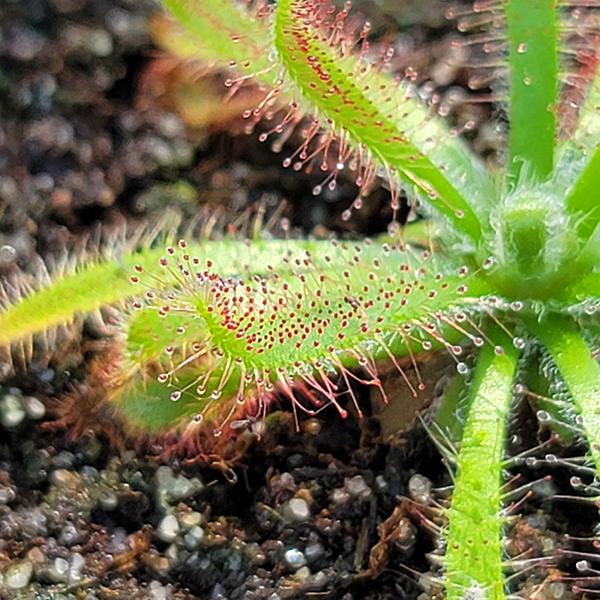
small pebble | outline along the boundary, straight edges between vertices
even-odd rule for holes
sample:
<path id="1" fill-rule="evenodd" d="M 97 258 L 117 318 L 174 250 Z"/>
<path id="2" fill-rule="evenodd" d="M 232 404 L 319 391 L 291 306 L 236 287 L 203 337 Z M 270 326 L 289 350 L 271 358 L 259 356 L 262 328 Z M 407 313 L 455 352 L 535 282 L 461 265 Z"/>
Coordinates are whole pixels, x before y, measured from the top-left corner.
<path id="1" fill-rule="evenodd" d="M 410 479 L 408 484 L 409 494 L 414 501 L 422 503 L 426 503 L 431 496 L 431 492 L 432 484 L 430 480 L 419 474 L 415 474 Z"/>
<path id="2" fill-rule="evenodd" d="M 44 554 L 39 547 L 36 546 L 27 552 L 27 559 L 35 565 L 41 565 L 45 562 L 46 558 Z"/>
<path id="3" fill-rule="evenodd" d="M 284 555 L 284 560 L 288 567 L 289 567 L 296 571 L 301 568 L 305 566 L 307 562 L 305 555 L 300 551 L 294 548 L 286 551 Z"/>
<path id="4" fill-rule="evenodd" d="M 160 584 L 160 582 L 156 581 L 152 581 L 149 586 L 149 591 L 148 596 L 150 600 L 168 600 L 170 595 L 168 589 Z"/>
<path id="5" fill-rule="evenodd" d="M 79 484 L 81 479 L 79 474 L 63 468 L 59 468 L 52 471 L 49 478 L 51 484 L 60 487 L 75 489 Z"/>
<path id="6" fill-rule="evenodd" d="M 67 581 L 68 577 L 69 569 L 69 563 L 65 558 L 58 557 L 53 561 L 51 566 L 48 572 L 50 578 L 54 583 L 58 583 L 62 582 Z"/>
<path id="7" fill-rule="evenodd" d="M 375 484 L 377 489 L 380 493 L 384 493 L 388 491 L 389 487 L 389 486 L 383 475 L 378 475 L 375 479 Z"/>
<path id="8" fill-rule="evenodd" d="M 313 563 L 317 561 L 323 557 L 325 551 L 323 546 L 320 542 L 316 542 L 310 544 L 306 546 L 304 553 L 306 558 L 309 563 Z"/>
<path id="9" fill-rule="evenodd" d="M 310 578 L 311 574 L 310 569 L 306 566 L 302 567 L 296 571 L 295 576 L 300 582 L 304 582 L 308 580 Z"/>
<path id="10" fill-rule="evenodd" d="M 59 542 L 65 546 L 69 547 L 79 542 L 81 538 L 81 534 L 77 528 L 73 523 L 67 523 L 61 531 L 59 538 Z"/>
<path id="11" fill-rule="evenodd" d="M 18 200 L 19 191 L 19 187 L 14 179 L 8 176 L 0 176 L 0 199 L 9 204 L 10 204 Z"/>
<path id="12" fill-rule="evenodd" d="M 60 469 L 68 469 L 72 468 L 75 457 L 73 453 L 69 452 L 70 451 L 63 450 L 54 458 L 53 462 L 54 466 Z"/>
<path id="13" fill-rule="evenodd" d="M 68 579 L 71 584 L 79 582 L 83 579 L 82 571 L 85 565 L 85 558 L 79 553 L 73 553 L 72 556 Z"/>
<path id="14" fill-rule="evenodd" d="M 112 490 L 106 488 L 99 496 L 98 501 L 99 505 L 103 510 L 107 511 L 111 511 L 115 509 L 118 505 L 118 497 L 116 493 Z"/>
<path id="15" fill-rule="evenodd" d="M 217 583 L 214 587 L 211 593 L 210 600 L 228 600 L 225 589 L 224 588 L 221 584 Z"/>
<path id="16" fill-rule="evenodd" d="M 0 485 L 0 505 L 4 505 L 8 504 L 14 500 L 16 496 L 16 493 L 13 487 Z"/>
<path id="17" fill-rule="evenodd" d="M 27 560 L 10 567 L 5 574 L 5 585 L 8 590 L 21 590 L 25 588 L 29 585 L 33 572 L 33 564 Z"/>
<path id="18" fill-rule="evenodd" d="M 170 514 L 163 518 L 159 525 L 157 529 L 157 534 L 159 538 L 163 541 L 167 543 L 172 543 L 176 538 L 179 533 L 179 524 L 176 517 Z"/>
<path id="19" fill-rule="evenodd" d="M 188 533 L 186 533 L 183 539 L 185 547 L 191 551 L 197 549 L 201 542 L 204 537 L 204 530 L 198 526 L 193 526 Z"/>
<path id="20" fill-rule="evenodd" d="M 44 417 L 46 413 L 46 409 L 44 404 L 37 398 L 32 396 L 28 396 L 23 399 L 23 404 L 28 417 L 33 420 L 38 420 Z"/>
<path id="21" fill-rule="evenodd" d="M 29 538 L 40 537 L 45 537 L 48 535 L 47 522 L 48 520 L 46 516 L 39 507 L 34 507 L 36 508 L 29 509 L 27 513 L 27 519 L 25 519 L 23 526 L 23 534 Z"/>
<path id="22" fill-rule="evenodd" d="M 350 495 L 345 488 L 335 488 L 330 495 L 332 503 L 338 506 L 344 504 L 350 500 Z"/>
<path id="23" fill-rule="evenodd" d="M 293 498 L 284 505 L 282 513 L 285 518 L 291 521 L 307 521 L 311 516 L 311 512 L 307 502 L 301 498 Z"/>
<path id="24" fill-rule="evenodd" d="M 182 527 L 186 529 L 191 529 L 199 525 L 202 521 L 202 516 L 200 512 L 193 511 L 184 515 L 180 520 Z"/>
<path id="25" fill-rule="evenodd" d="M 0 421 L 5 428 L 15 428 L 26 418 L 26 412 L 20 399 L 18 396 L 11 394 L 6 394 L 0 401 Z"/>
<path id="26" fill-rule="evenodd" d="M 371 490 L 364 479 L 361 475 L 357 475 L 351 478 L 347 478 L 345 481 L 345 488 L 349 494 L 353 497 L 357 498 L 362 501 L 366 501 L 370 499 L 372 495 Z"/>

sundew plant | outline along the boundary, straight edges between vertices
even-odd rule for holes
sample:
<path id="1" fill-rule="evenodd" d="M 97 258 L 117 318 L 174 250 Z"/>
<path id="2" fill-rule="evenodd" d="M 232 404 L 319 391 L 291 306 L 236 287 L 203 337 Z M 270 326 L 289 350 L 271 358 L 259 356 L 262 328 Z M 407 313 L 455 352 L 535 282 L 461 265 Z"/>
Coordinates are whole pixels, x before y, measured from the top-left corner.
<path id="1" fill-rule="evenodd" d="M 10 299 L 0 319 L 0 342 L 28 348 L 33 334 L 48 331 L 79 313 L 128 302 L 121 315 L 110 367 L 106 368 L 108 400 L 133 429 L 144 431 L 177 429 L 189 439 L 209 423 L 211 435 L 221 435 L 243 416 L 260 418 L 276 390 L 290 399 L 294 408 L 313 414 L 323 402 L 332 403 L 345 415 L 342 393 L 354 400 L 352 384 L 358 381 L 384 390 L 377 373 L 378 360 L 391 359 L 415 396 L 424 386 L 407 378 L 398 358 L 444 347 L 456 360 L 457 376 L 469 397 L 456 463 L 455 485 L 448 517 L 442 577 L 447 599 L 500 600 L 508 596 L 503 553 L 502 474 L 507 425 L 516 386 L 544 361 L 546 384 L 538 382 L 539 390 L 566 389 L 541 411 L 546 420 L 561 419 L 589 445 L 589 466 L 600 476 L 600 366 L 596 360 L 600 298 L 600 243 L 597 228 L 600 217 L 600 88 L 595 47 L 598 24 L 593 13 L 543 0 L 490 1 L 475 8 L 478 22 L 494 27 L 481 37 L 491 41 L 503 66 L 501 98 L 510 129 L 503 167 L 486 167 L 440 115 L 448 111 L 442 105 L 423 101 L 410 80 L 388 74 L 391 52 L 372 56 L 368 40 L 369 26 L 353 27 L 348 4 L 339 11 L 327 0 L 280 0 L 277 4 L 237 3 L 226 0 L 164 0 L 181 25 L 177 32 L 180 53 L 230 72 L 226 83 L 232 94 L 249 81 L 264 88 L 264 101 L 243 115 L 251 125 L 268 116 L 273 128 L 260 136 L 280 148 L 296 129 L 303 128 L 304 143 L 283 162 L 294 170 L 322 168 L 324 186 L 334 187 L 340 172 L 352 172 L 361 191 L 353 207 L 358 211 L 377 177 L 383 176 L 389 183 L 394 211 L 403 189 L 427 216 L 432 242 L 426 249 L 398 233 L 386 242 L 229 240 L 179 241 L 165 249 L 142 243 L 118 257 L 101 258 L 54 278 L 36 292 Z M 299 399 L 298 390 L 309 391 L 315 400 Z"/>

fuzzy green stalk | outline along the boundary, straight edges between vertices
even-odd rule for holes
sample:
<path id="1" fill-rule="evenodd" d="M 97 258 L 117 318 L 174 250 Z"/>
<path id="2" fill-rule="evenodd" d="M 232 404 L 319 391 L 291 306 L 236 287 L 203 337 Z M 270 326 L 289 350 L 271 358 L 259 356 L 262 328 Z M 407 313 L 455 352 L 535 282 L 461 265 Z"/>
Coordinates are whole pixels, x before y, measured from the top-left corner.
<path id="1" fill-rule="evenodd" d="M 512 396 L 512 387 L 518 360 L 518 352 L 514 347 L 511 340 L 497 328 L 493 326 L 490 337 L 504 349 L 502 355 L 491 345 L 484 346 L 475 371 L 469 413 L 462 440 L 452 504 L 448 512 L 449 519 L 447 549 L 445 560 L 447 600 L 462 600 L 468 591 L 482 590 L 485 595 L 475 597 L 490 600 L 502 600 L 506 598 L 504 590 L 501 535 L 503 520 L 499 515 L 501 499 L 501 474 L 507 417 Z"/>
<path id="2" fill-rule="evenodd" d="M 574 324 L 570 319 L 554 314 L 549 314 L 538 320 L 530 319 L 526 321 L 528 327 L 541 341 L 550 353 L 560 372 L 571 394 L 574 406 L 581 417 L 583 430 L 589 444 L 591 456 L 597 472 L 600 477 L 600 367 L 590 348 Z"/>

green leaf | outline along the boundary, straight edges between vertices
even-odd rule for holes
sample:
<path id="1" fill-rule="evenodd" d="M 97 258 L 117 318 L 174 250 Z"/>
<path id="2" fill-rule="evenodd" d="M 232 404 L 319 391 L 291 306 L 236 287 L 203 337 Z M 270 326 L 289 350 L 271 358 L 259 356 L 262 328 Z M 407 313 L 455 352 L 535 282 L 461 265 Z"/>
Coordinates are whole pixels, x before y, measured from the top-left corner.
<path id="1" fill-rule="evenodd" d="M 228 67 L 233 63 L 242 76 L 252 74 L 262 81 L 272 86 L 278 79 L 276 64 L 268 58 L 272 44 L 272 31 L 267 14 L 261 17 L 254 16 L 239 3 L 226 0 L 164 0 L 164 4 L 179 21 L 182 25 L 196 36 L 195 44 L 188 35 L 184 38 L 182 48 L 187 55 L 205 63 L 222 67 Z"/>
<path id="2" fill-rule="evenodd" d="M 557 45 L 558 35 L 556 3 L 551 0 L 508 0 L 505 6 L 509 43 L 510 91 L 509 175 L 515 183 L 524 164 L 529 176 L 539 181 L 547 179 L 554 167 L 554 150 L 556 131 L 556 109 L 558 82 L 558 54 Z"/>
<path id="3" fill-rule="evenodd" d="M 472 207 L 474 200 L 468 193 L 473 194 L 475 185 L 481 186 L 485 178 L 475 159 L 459 142 L 450 135 L 445 125 L 439 118 L 427 115 L 427 110 L 412 97 L 410 88 L 395 84 L 372 66 L 362 63 L 350 53 L 344 54 L 329 40 L 326 27 L 320 29 L 310 3 L 299 0 L 281 0 L 276 13 L 275 26 L 275 44 L 282 64 L 307 104 L 330 122 L 333 128 L 342 139 L 359 145 L 390 172 L 397 172 L 404 181 L 417 187 L 434 207 L 450 219 L 455 228 L 477 242 L 481 237 L 481 222 Z"/>
<path id="4" fill-rule="evenodd" d="M 600 146 L 593 153 L 588 163 L 566 198 L 566 205 L 568 212 L 574 216 L 574 220 L 578 236 L 583 243 L 587 242 L 596 229 L 600 218 L 600 203 L 598 200 L 598 191 L 600 188 Z"/>
<path id="5" fill-rule="evenodd" d="M 160 287 L 160 279 L 164 275 L 159 265 L 159 257 L 169 254 L 162 248 L 126 252 L 121 256 L 91 262 L 70 273 L 51 276 L 51 283 L 20 299 L 0 313 L 0 345 L 5 345 L 62 324 L 70 323 L 76 314 L 89 313 L 104 306 L 117 303 L 140 293 L 140 289 L 131 284 L 131 277 L 136 275 L 135 266 L 141 263 L 153 270 L 148 274 L 160 278 L 153 282 L 156 287 Z M 254 274 L 268 274 L 267 264 L 282 272 L 290 271 L 287 261 L 287 251 L 299 252 L 302 248 L 322 256 L 330 247 L 330 242 L 295 242 L 273 241 L 267 242 L 255 241 L 251 244 L 242 241 L 222 240 L 190 244 L 189 250 L 204 260 L 211 257 L 215 270 L 225 276 L 240 275 L 252 267 Z"/>

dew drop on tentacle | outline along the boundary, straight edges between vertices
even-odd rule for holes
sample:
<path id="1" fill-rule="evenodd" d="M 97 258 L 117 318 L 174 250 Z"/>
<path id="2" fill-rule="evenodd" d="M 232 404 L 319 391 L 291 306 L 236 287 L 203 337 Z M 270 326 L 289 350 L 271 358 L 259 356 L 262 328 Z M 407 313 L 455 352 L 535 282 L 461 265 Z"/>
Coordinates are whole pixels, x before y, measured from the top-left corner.
<path id="1" fill-rule="evenodd" d="M 541 423 L 547 423 L 553 420 L 549 412 L 544 410 L 538 410 L 536 414 L 537 420 Z"/>
<path id="2" fill-rule="evenodd" d="M 170 399 L 175 402 L 179 400 L 180 399 L 182 394 L 181 393 L 180 391 L 176 391 L 172 393 L 171 392 Z"/>
<path id="3" fill-rule="evenodd" d="M 457 368 L 457 372 L 462 375 L 467 375 L 469 372 L 469 368 L 467 364 L 463 362 L 459 362 L 456 367 Z"/>
<path id="4" fill-rule="evenodd" d="M 518 337 L 514 337 L 513 340 L 513 345 L 518 349 L 524 349 L 526 344 L 523 338 Z"/>

